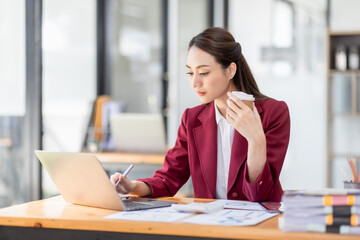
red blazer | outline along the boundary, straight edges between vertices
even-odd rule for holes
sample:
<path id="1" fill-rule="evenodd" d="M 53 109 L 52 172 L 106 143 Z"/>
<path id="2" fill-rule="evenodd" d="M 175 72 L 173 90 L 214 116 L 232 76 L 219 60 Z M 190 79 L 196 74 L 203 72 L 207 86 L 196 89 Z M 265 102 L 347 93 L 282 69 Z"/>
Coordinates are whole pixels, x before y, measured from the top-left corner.
<path id="1" fill-rule="evenodd" d="M 155 172 L 152 178 L 138 179 L 147 183 L 152 189 L 152 197 L 169 196 L 173 196 L 189 178 L 191 175 L 194 191 L 195 198 L 215 198 L 216 186 L 217 162 L 217 127 L 215 116 L 214 102 L 205 105 L 201 105 L 190 109 L 186 109 L 183 115 L 176 142 L 174 147 L 166 154 L 163 167 Z M 228 199 L 258 201 L 280 201 L 283 191 L 279 180 L 279 176 L 288 146 L 290 131 L 290 120 L 288 108 L 285 102 L 269 99 L 262 101 L 256 101 L 255 104 L 260 115 L 267 143 L 267 160 L 263 170 L 254 183 L 250 183 L 246 164 L 248 145 L 247 140 L 235 130 L 231 154 L 227 194 Z"/>

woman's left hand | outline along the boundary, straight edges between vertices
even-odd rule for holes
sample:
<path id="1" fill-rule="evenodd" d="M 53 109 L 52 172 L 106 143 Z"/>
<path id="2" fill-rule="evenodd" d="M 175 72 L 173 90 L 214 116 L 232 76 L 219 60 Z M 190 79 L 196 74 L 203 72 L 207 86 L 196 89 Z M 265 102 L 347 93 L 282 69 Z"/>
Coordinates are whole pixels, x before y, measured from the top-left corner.
<path id="1" fill-rule="evenodd" d="M 260 116 L 254 103 L 252 109 L 230 92 L 228 92 L 229 99 L 227 101 L 228 108 L 226 112 L 226 119 L 240 134 L 246 138 L 248 142 L 256 142 L 259 138 L 264 138 L 264 133 L 262 125 Z"/>

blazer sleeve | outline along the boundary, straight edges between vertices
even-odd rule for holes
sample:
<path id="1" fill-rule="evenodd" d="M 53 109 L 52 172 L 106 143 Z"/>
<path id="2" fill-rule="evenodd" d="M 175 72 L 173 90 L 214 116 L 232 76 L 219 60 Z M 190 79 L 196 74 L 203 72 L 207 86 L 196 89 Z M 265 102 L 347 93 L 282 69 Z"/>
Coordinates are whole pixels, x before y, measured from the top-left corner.
<path id="1" fill-rule="evenodd" d="M 151 187 L 152 193 L 151 197 L 174 196 L 179 189 L 186 183 L 190 176 L 189 163 L 188 164 L 187 131 L 186 122 L 188 113 L 188 109 L 186 109 L 182 117 L 181 123 L 178 132 L 177 138 L 174 147 L 168 151 L 165 157 L 163 167 L 155 172 L 151 178 L 139 179 L 137 181 L 142 181 L 146 183 Z"/>
<path id="2" fill-rule="evenodd" d="M 290 133 L 290 119 L 288 107 L 285 102 L 282 101 L 276 102 L 268 112 L 267 116 L 264 116 L 263 123 L 264 132 L 266 137 L 266 145 L 267 157 L 265 165 L 262 172 L 259 175 L 255 182 L 250 183 L 248 173 L 247 164 L 245 164 L 243 187 L 243 191 L 246 197 L 251 201 L 265 201 L 276 192 L 275 194 L 281 196 L 282 192 L 281 186 L 279 181 L 279 177 L 286 153 L 289 141 Z"/>

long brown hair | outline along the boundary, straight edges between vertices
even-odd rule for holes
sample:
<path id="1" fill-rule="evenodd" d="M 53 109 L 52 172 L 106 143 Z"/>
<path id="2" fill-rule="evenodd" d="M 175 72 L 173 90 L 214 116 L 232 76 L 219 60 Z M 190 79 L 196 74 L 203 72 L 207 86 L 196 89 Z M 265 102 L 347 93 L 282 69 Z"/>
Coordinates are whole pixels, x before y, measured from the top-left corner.
<path id="1" fill-rule="evenodd" d="M 241 91 L 251 94 L 258 100 L 269 98 L 260 92 L 256 82 L 246 61 L 242 53 L 241 45 L 237 42 L 229 31 L 223 28 L 213 27 L 212 28 L 208 28 L 194 37 L 189 44 L 189 49 L 193 46 L 195 46 L 210 54 L 215 57 L 216 61 L 225 69 L 233 62 L 236 64 L 237 68 L 236 72 L 233 78 L 234 83 L 237 88 Z"/>

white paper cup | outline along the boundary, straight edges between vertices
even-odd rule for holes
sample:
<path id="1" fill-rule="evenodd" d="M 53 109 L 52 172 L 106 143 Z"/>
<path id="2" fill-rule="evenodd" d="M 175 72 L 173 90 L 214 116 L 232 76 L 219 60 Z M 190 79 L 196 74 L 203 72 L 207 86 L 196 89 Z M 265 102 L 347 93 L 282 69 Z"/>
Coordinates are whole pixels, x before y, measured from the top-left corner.
<path id="1" fill-rule="evenodd" d="M 253 95 L 245 93 L 241 91 L 232 91 L 233 94 L 239 99 L 243 102 L 250 108 L 252 109 L 253 107 L 253 102 L 255 101 L 255 97 L 254 99 Z"/>

